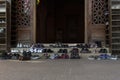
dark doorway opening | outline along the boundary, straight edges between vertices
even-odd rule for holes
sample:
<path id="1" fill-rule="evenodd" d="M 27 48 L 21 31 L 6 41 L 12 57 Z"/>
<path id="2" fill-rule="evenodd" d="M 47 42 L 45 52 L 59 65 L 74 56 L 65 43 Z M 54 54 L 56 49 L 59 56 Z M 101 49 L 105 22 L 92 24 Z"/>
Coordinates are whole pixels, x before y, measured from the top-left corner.
<path id="1" fill-rule="evenodd" d="M 48 43 L 60 42 L 67 43 L 83 43 L 84 41 L 84 36 L 85 38 L 84 31 L 85 31 L 84 24 L 84 20 L 85 22 L 84 17 L 85 16 L 84 9 L 84 0 L 58 0 L 60 1 L 56 0 L 41 0 L 40 4 L 38 5 L 37 6 L 37 17 L 36 15 L 37 19 L 36 36 L 36 40 L 37 42 Z"/>

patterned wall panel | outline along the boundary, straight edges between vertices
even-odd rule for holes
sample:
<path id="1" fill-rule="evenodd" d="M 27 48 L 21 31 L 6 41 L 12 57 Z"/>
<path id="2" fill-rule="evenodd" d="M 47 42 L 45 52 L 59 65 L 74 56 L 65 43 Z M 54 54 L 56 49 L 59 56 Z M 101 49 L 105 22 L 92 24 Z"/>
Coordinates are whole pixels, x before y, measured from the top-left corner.
<path id="1" fill-rule="evenodd" d="M 15 25 L 22 27 L 27 27 L 31 26 L 32 22 L 31 19 L 32 21 L 32 16 L 31 15 L 33 14 L 32 5 L 32 0 L 16 0 L 16 20 L 17 24 Z"/>
<path id="2" fill-rule="evenodd" d="M 87 21 L 87 34 L 88 42 L 91 42 L 92 40 L 92 42 L 96 40 L 103 41 L 105 41 L 105 23 L 108 19 L 105 14 L 105 13 L 108 9 L 108 0 L 86 0 L 87 2 L 87 12 L 86 10 L 87 14 L 86 12 L 87 16 L 87 19 L 86 17 Z"/>
<path id="3" fill-rule="evenodd" d="M 106 10 L 107 10 L 108 0 L 92 0 L 92 23 L 95 24 L 105 24 L 106 20 L 106 16 L 104 15 Z"/>
<path id="4" fill-rule="evenodd" d="M 34 7 L 35 9 L 34 4 L 35 0 L 12 0 L 12 9 L 11 14 L 12 12 L 11 17 L 12 17 L 11 24 L 12 25 L 11 30 L 11 44 L 12 46 L 16 46 L 16 44 L 20 42 L 23 43 L 28 42 L 32 42 L 33 40 L 33 35 L 34 29 L 33 31 L 34 24 L 33 26 L 34 22 L 33 20 L 34 16 L 33 18 L 34 14 Z"/>

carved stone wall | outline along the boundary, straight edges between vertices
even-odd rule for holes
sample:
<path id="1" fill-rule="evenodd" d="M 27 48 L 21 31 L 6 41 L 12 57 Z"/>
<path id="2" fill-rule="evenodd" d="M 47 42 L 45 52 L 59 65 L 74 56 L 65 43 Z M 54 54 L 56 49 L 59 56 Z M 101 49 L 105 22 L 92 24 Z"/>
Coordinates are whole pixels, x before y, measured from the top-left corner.
<path id="1" fill-rule="evenodd" d="M 11 44 L 16 44 L 20 42 L 23 43 L 30 42 L 30 43 L 34 41 L 34 35 L 35 37 L 34 33 L 35 33 L 34 29 L 35 25 L 34 26 L 35 22 L 34 16 L 35 12 L 34 14 L 35 10 L 34 12 L 35 8 L 35 1 L 33 0 L 12 0 L 12 13 L 11 17 L 12 15 L 12 21 L 11 19 L 12 23 L 11 31 L 12 33 L 14 32 L 15 34 L 11 34 L 11 38 L 13 38 L 11 42 Z M 17 38 L 14 38 L 15 37 Z"/>
<path id="2" fill-rule="evenodd" d="M 93 24 L 93 21 L 94 19 L 93 19 L 93 16 L 95 14 L 93 10 L 93 2 L 94 0 L 87 0 L 87 5 L 89 6 L 87 7 L 87 18 L 86 19 L 87 19 L 87 28 L 88 30 L 87 30 L 88 42 L 99 40 L 98 41 L 103 41 L 104 42 L 105 41 L 105 25 L 104 25 L 104 20 L 103 20 L 103 23 L 97 23 L 97 24 Z M 99 17 L 98 13 L 96 16 L 98 16 Z M 101 16 L 103 13 L 101 13 Z M 99 5 L 97 5 L 99 7 Z M 105 8 L 104 6 L 103 8 Z M 103 1 L 103 0 L 100 0 Z M 101 12 L 102 12 L 102 11 Z"/>
<path id="3" fill-rule="evenodd" d="M 17 6 L 21 13 L 15 17 L 19 19 L 17 21 L 16 19 L 17 25 L 17 37 L 19 38 L 17 38 L 19 41 L 24 40 L 22 41 L 26 40 L 33 41 L 32 38 L 33 40 L 33 34 L 35 35 L 36 32 L 32 31 L 32 30 L 34 26 L 34 30 L 35 28 L 34 21 L 36 21 L 32 18 L 36 16 L 32 16 L 35 14 L 31 13 L 36 11 L 34 11 L 35 9 L 35 8 L 33 4 L 31 4 L 35 2 L 34 0 L 14 0 L 18 2 L 18 5 Z M 88 36 L 85 38 L 87 38 L 87 42 L 90 42 L 96 40 L 105 41 L 105 27 L 104 22 L 101 24 L 93 24 L 93 13 L 94 15 L 93 11 L 94 13 L 93 8 L 93 1 L 95 0 L 86 0 L 87 5 L 85 6 L 86 10 L 86 11 L 85 15 L 86 13 L 85 19 L 87 23 L 86 24 L 86 35 L 84 36 Z M 43 24 L 46 22 L 44 22 L 46 18 L 45 18 L 47 15 L 46 16 L 47 10 L 44 4 L 41 4 L 42 3 L 46 3 L 42 1 L 44 1 L 45 0 L 41 0 L 41 3 L 40 2 L 41 5 L 41 7 L 39 7 L 42 12 L 40 12 L 42 13 L 38 15 L 41 17 L 37 20 L 40 20 L 40 24 L 41 23 L 39 27 L 37 28 L 40 28 L 40 26 L 44 26 L 47 24 Z M 35 30 L 41 34 L 39 35 L 36 36 L 42 36 L 42 34 L 45 34 L 45 30 L 43 29 L 38 29 L 40 30 Z M 46 39 L 41 39 L 39 40 L 43 41 Z M 26 5 L 28 3 L 30 3 L 28 2 L 31 1 L 30 4 Z M 21 5 L 25 4 L 25 6 L 24 7 Z M 53 25 L 55 24 L 53 23 L 54 24 L 50 23 L 47 23 Z M 29 1 L 27 2 L 27 3 L 23 1 Z M 102 16 L 103 11 L 102 13 L 100 13 Z M 97 13 L 96 17 L 98 15 Z M 25 34 L 24 35 L 24 36 L 21 35 Z M 100 0 L 103 1 L 105 0 Z M 103 6 L 102 8 L 104 8 Z M 27 9 L 27 13 L 26 11 Z M 54 34 L 53 32 L 52 34 Z M 53 7 L 54 9 L 54 6 Z M 22 9 L 19 9 L 20 8 Z M 43 9 L 45 10 L 42 10 Z"/>

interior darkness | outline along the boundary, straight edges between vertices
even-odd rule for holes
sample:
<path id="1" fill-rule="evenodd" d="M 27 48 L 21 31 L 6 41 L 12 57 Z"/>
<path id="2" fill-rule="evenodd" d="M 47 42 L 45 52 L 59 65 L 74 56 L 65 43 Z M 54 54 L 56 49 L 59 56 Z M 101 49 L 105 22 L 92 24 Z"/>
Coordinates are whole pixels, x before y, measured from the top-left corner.
<path id="1" fill-rule="evenodd" d="M 71 43 L 83 43 L 84 41 L 84 0 L 41 0 L 40 4 L 38 5 L 37 6 L 37 23 L 36 38 L 37 42 L 44 43 L 52 43 L 56 42 Z"/>

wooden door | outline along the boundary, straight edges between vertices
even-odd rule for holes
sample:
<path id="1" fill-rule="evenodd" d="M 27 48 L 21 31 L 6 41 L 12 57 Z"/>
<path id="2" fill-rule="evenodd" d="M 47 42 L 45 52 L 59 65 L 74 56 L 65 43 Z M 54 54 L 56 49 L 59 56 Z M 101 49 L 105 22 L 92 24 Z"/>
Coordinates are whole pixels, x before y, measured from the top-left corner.
<path id="1" fill-rule="evenodd" d="M 64 42 L 75 43 L 83 43 L 84 41 L 84 19 L 79 15 L 68 15 L 70 16 L 66 16 L 66 25 L 64 38 Z"/>

